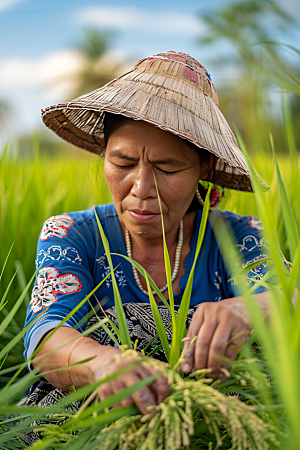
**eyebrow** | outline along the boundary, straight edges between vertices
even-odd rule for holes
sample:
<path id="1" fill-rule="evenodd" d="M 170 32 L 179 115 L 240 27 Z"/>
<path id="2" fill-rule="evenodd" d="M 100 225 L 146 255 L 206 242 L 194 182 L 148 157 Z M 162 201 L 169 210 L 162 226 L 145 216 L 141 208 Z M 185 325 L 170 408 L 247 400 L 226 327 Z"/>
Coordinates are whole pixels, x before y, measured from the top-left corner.
<path id="1" fill-rule="evenodd" d="M 127 155 L 117 150 L 115 150 L 110 153 L 112 157 L 116 157 L 122 159 L 130 161 L 137 161 L 140 159 L 138 158 L 134 158 Z M 167 159 L 163 159 L 152 161 L 151 162 L 155 164 L 168 164 L 173 165 L 171 164 L 177 165 L 181 165 L 182 163 L 182 161 L 170 158 L 165 158 Z"/>

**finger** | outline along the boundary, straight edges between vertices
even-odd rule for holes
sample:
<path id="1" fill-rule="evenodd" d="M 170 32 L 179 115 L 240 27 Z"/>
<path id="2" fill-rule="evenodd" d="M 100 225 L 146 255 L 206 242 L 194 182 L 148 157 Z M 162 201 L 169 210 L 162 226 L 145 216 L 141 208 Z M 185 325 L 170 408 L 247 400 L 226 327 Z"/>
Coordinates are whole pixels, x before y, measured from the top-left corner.
<path id="1" fill-rule="evenodd" d="M 155 406 L 157 405 L 156 400 L 153 394 L 147 386 L 142 388 L 135 392 L 132 396 L 135 403 L 139 409 L 141 413 L 145 415 L 148 414 L 155 414 L 156 412 Z M 146 409 L 151 406 L 154 407 L 150 409 Z"/>
<path id="2" fill-rule="evenodd" d="M 232 325 L 229 320 L 225 320 L 221 322 L 216 328 L 212 338 L 209 350 L 207 363 L 208 367 L 212 369 L 211 376 L 213 377 L 218 376 L 220 372 L 219 370 L 221 366 L 221 358 L 224 357 L 227 348 L 227 344 L 229 340 L 232 333 Z"/>
<path id="3" fill-rule="evenodd" d="M 119 402 L 121 406 L 119 407 L 125 407 L 130 405 L 134 403 L 134 400 L 132 396 L 129 396 Z M 115 405 L 113 406 L 117 409 L 115 406 Z"/>
<path id="4" fill-rule="evenodd" d="M 203 369 L 208 368 L 208 355 L 211 342 L 213 336 L 216 328 L 217 324 L 216 320 L 211 320 L 211 318 L 207 318 L 209 319 L 205 319 L 197 337 L 195 344 L 195 351 L 194 355 L 195 361 L 195 370 L 199 370 Z"/>
<path id="5" fill-rule="evenodd" d="M 137 374 L 140 378 L 141 379 L 145 379 L 150 377 L 158 373 L 150 364 L 149 362 L 143 362 L 143 363 L 135 368 Z M 147 385 L 150 390 L 152 393 L 155 399 L 155 405 L 157 402 L 157 396 L 156 392 L 157 386 L 157 380 L 156 378 L 153 382 Z"/>
<path id="6" fill-rule="evenodd" d="M 195 342 L 190 345 L 190 343 L 194 338 L 194 337 L 198 335 L 203 323 L 204 315 L 203 308 L 199 308 L 196 313 L 195 313 L 191 323 L 184 343 L 183 350 L 184 352 L 187 348 L 187 351 L 184 356 L 184 360 L 181 366 L 181 370 L 185 373 L 191 372 L 193 368 L 195 363 L 194 358 L 195 346 Z"/>
<path id="7" fill-rule="evenodd" d="M 106 383 L 102 385 L 98 388 L 98 394 L 101 401 L 102 402 L 104 401 L 114 393 L 112 389 L 112 387 L 110 383 Z"/>
<path id="8" fill-rule="evenodd" d="M 148 386 L 146 386 L 131 394 L 133 401 L 138 407 L 142 414 L 150 414 L 151 412 L 155 413 L 155 410 L 151 411 L 147 410 L 147 407 L 150 406 L 156 405 L 156 399 L 151 391 Z M 125 386 L 129 387 L 141 381 L 142 378 L 136 373 L 132 373 L 130 376 L 125 378 L 124 381 Z"/>
<path id="9" fill-rule="evenodd" d="M 156 381 L 156 392 L 157 404 L 159 404 L 166 398 L 170 385 L 167 378 L 164 376 L 160 376 Z"/>
<path id="10" fill-rule="evenodd" d="M 127 385 L 125 383 L 125 379 L 121 380 L 119 378 L 112 380 L 111 383 L 110 382 L 112 394 L 116 394 L 120 392 L 123 389 L 127 387 Z M 115 409 L 123 408 L 121 407 L 127 406 L 133 403 L 133 400 L 131 396 L 129 396 L 125 398 L 116 403 L 112 404 Z"/>
<path id="11" fill-rule="evenodd" d="M 227 345 L 226 349 L 225 354 L 224 356 L 229 359 L 233 361 L 235 360 L 237 352 L 237 346 L 235 342 L 236 341 L 232 341 L 229 345 Z"/>
<path id="12" fill-rule="evenodd" d="M 148 385 L 155 399 L 157 404 L 161 403 L 165 398 L 167 394 L 169 388 L 169 384 L 167 378 L 162 375 L 156 379 L 150 384 Z M 146 362 L 138 366 L 140 375 L 143 379 L 153 375 L 159 374 L 160 373 L 157 369 L 153 368 L 149 362 Z"/>

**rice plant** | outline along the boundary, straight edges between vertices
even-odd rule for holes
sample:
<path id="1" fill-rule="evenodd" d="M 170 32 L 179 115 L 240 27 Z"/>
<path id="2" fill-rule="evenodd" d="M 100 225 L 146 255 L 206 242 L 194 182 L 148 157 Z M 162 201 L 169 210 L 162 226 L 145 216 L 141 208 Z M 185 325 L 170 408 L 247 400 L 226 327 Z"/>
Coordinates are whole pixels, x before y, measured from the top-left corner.
<path id="1" fill-rule="evenodd" d="M 294 142 L 289 110 L 284 99 L 282 105 L 284 127 L 289 158 L 275 159 L 276 149 L 270 135 L 270 146 L 274 156 L 255 155 L 250 159 L 243 141 L 238 137 L 251 171 L 255 194 L 227 192 L 221 207 L 243 215 L 258 215 L 264 227 L 263 237 L 268 240 L 273 264 L 269 273 L 262 279 L 256 279 L 256 286 L 266 286 L 270 273 L 275 282 L 269 287 L 271 298 L 269 323 L 264 322 L 263 313 L 253 303 L 250 286 L 239 282 L 241 292 L 245 297 L 254 328 L 249 341 L 241 350 L 235 362 L 225 361 L 230 367 L 226 380 L 211 380 L 208 369 L 184 378 L 180 372 L 181 352 L 185 331 L 184 327 L 192 278 L 185 291 L 185 298 L 177 317 L 172 304 L 172 291 L 169 285 L 170 305 L 162 297 L 154 282 L 141 266 L 130 260 L 145 277 L 159 337 L 169 364 L 165 364 L 148 357 L 136 357 L 134 364 L 154 364 L 168 379 L 171 387 L 169 396 L 157 407 L 156 415 L 142 416 L 135 405 L 115 410 L 112 405 L 154 380 L 153 376 L 119 392 L 101 404 L 95 394 L 104 380 L 78 390 L 46 410 L 25 406 L 16 406 L 31 384 L 41 377 L 34 371 L 25 375 L 22 371 L 27 363 L 22 360 L 22 327 L 34 273 L 35 248 L 41 224 L 51 215 L 84 208 L 111 200 L 103 182 L 95 186 L 86 184 L 86 170 L 79 170 L 72 161 L 44 161 L 36 155 L 33 160 L 20 161 L 18 155 L 8 148 L 1 154 L 0 169 L 0 229 L 1 235 L 0 274 L 1 292 L 0 306 L 1 322 L 0 375 L 3 387 L 0 393 L 0 448 L 11 449 L 24 447 L 27 433 L 36 438 L 35 449 L 63 449 L 72 444 L 72 449 L 189 449 L 272 449 L 297 450 L 300 442 L 300 390 L 298 376 L 300 369 L 300 308 L 294 292 L 300 281 L 299 207 L 300 175 L 299 161 Z M 120 294 L 115 282 L 114 289 L 119 327 L 115 341 L 135 357 L 134 348 L 126 327 Z M 153 288 L 172 312 L 173 342 L 169 348 L 156 305 L 150 293 Z M 252 169 L 252 163 L 273 189 L 269 192 L 262 192 Z M 208 211 L 207 202 L 198 240 L 199 250 Z M 254 264 L 233 275 L 236 282 L 250 270 L 255 269 Z M 164 244 L 167 277 L 171 277 L 167 249 Z M 229 235 L 223 248 L 225 258 L 231 239 Z M 106 251 L 114 283 L 110 252 L 107 246 Z M 106 320 L 94 326 L 109 329 Z M 256 353 L 250 345 L 257 341 L 261 344 L 255 347 Z M 121 376 L 128 367 L 110 377 Z M 98 223 L 104 244 L 106 239 Z"/>

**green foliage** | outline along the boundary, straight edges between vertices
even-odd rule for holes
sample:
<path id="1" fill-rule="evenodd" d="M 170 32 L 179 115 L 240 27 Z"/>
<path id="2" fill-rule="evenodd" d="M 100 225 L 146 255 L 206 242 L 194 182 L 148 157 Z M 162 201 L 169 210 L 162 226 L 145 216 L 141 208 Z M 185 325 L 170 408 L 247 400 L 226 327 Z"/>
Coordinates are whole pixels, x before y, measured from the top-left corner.
<path id="1" fill-rule="evenodd" d="M 0 282 L 0 298 L 4 299 L 0 307 L 0 322 L 3 322 L 21 294 L 24 287 L 31 278 L 35 271 L 35 256 L 39 233 L 45 220 L 51 216 L 73 211 L 88 209 L 97 204 L 107 203 L 111 201 L 110 193 L 105 183 L 102 168 L 102 162 L 92 158 L 87 154 L 86 159 L 73 158 L 55 159 L 39 158 L 37 143 L 35 156 L 22 158 L 18 153 L 17 149 L 8 144 L 0 155 L 0 233 L 1 237 L 0 254 L 0 273 L 4 268 Z M 6 329 L 0 340 L 0 349 L 17 334 L 22 330 L 24 324 L 28 299 L 20 305 L 17 313 Z M 9 354 L 6 364 L 14 365 L 22 361 L 23 346 L 20 342 Z M 16 270 L 17 265 L 18 269 L 14 280 L 12 276 Z M 11 253 L 7 260 L 10 249 Z M 7 262 L 4 270 L 6 258 Z"/>
<path id="2" fill-rule="evenodd" d="M 88 28 L 85 30 L 84 39 L 78 45 L 79 50 L 88 58 L 95 61 L 102 56 L 108 51 L 111 38 L 111 36 L 108 32 L 106 33 L 101 32 L 98 28 Z"/>
<path id="3" fill-rule="evenodd" d="M 99 88 L 112 80 L 121 74 L 123 67 L 121 63 L 113 58 L 108 52 L 111 41 L 114 35 L 111 31 L 106 30 L 105 32 L 97 28 L 86 28 L 83 39 L 78 45 L 78 51 L 82 58 L 82 62 L 80 70 L 73 75 L 75 88 L 71 97 L 76 97 Z"/>
<path id="4" fill-rule="evenodd" d="M 279 145 L 278 152 L 285 152 L 278 111 L 278 87 L 283 91 L 299 95 L 299 50 L 293 46 L 285 45 L 286 36 L 291 36 L 299 27 L 297 19 L 287 12 L 284 5 L 275 0 L 235 0 L 220 3 L 220 7 L 207 9 L 200 17 L 205 24 L 205 31 L 198 41 L 201 46 L 211 45 L 211 57 L 207 69 L 212 72 L 212 78 L 216 83 L 221 110 L 231 125 L 238 127 L 250 151 L 263 149 L 265 154 L 268 148 L 269 132 L 273 133 L 275 142 Z M 294 126 L 294 137 L 299 147 L 300 141 L 299 124 L 300 108 L 299 97 L 293 95 L 288 99 L 293 111 L 293 116 L 291 122 Z M 219 51 L 219 47 L 227 50 Z"/>
<path id="5" fill-rule="evenodd" d="M 269 449 L 298 450 L 300 439 L 300 388 L 299 384 L 300 360 L 300 302 L 293 308 L 295 286 L 300 284 L 300 207 L 299 203 L 300 181 L 299 155 L 288 102 L 284 97 L 282 104 L 282 128 L 288 157 L 274 157 L 282 148 L 274 148 L 267 114 L 260 127 L 255 125 L 266 110 L 264 91 L 258 89 L 255 95 L 256 103 L 250 98 L 251 90 L 246 90 L 248 101 L 243 105 L 243 122 L 250 124 L 243 135 L 251 145 L 251 162 L 242 137 L 237 133 L 240 145 L 248 162 L 255 194 L 228 191 L 221 207 L 243 215 L 256 214 L 263 222 L 263 238 L 269 242 L 272 269 L 261 279 L 256 280 L 256 286 L 269 286 L 271 299 L 269 325 L 263 319 L 263 313 L 252 300 L 246 272 L 255 269 L 253 265 L 243 268 L 237 252 L 236 261 L 241 271 L 231 274 L 245 298 L 254 327 L 249 343 L 244 346 L 235 362 L 224 360 L 230 367 L 227 380 L 211 380 L 207 369 L 183 378 L 180 373 L 180 352 L 192 278 L 186 287 L 185 298 L 176 318 L 172 306 L 172 301 L 168 304 L 151 278 L 140 265 L 124 255 L 146 278 L 148 291 L 154 290 L 171 311 L 173 324 L 173 340 L 170 351 L 156 304 L 151 294 L 150 300 L 162 346 L 172 367 L 150 359 L 171 382 L 170 396 L 158 406 L 156 417 L 142 416 L 134 405 L 114 411 L 112 405 L 153 380 L 153 376 L 119 392 L 102 403 L 95 399 L 95 390 L 107 380 L 119 376 L 137 364 L 149 362 L 149 358 L 137 358 L 134 364 L 92 385 L 83 387 L 45 411 L 27 406 L 16 406 L 16 402 L 38 377 L 35 371 L 21 376 L 26 363 L 22 358 L 22 331 L 28 299 L 27 292 L 35 270 L 34 263 L 37 239 L 43 222 L 51 215 L 88 208 L 111 200 L 105 185 L 101 166 L 93 161 L 89 164 L 69 159 L 52 160 L 40 158 L 36 140 L 34 157 L 21 159 L 16 150 L 8 146 L 0 155 L 0 291 L 1 344 L 0 351 L 0 381 L 5 385 L 0 393 L 0 448 L 11 449 L 21 446 L 22 433 L 32 429 L 43 438 L 35 444 L 35 449 L 63 449 L 71 445 L 73 450 L 114 449 L 188 449 Z M 234 2 L 235 9 L 224 9 L 221 24 L 219 16 L 215 19 L 220 37 L 225 35 L 233 41 L 243 30 L 237 20 L 240 16 L 244 29 L 251 29 L 257 39 L 270 40 L 266 30 L 262 35 L 255 18 L 263 11 L 272 10 L 280 19 L 288 20 L 271 0 L 260 1 Z M 276 65 L 270 69 L 260 66 L 260 73 L 269 76 L 272 81 L 285 90 L 298 93 L 298 78 Z M 121 297 L 114 286 L 120 329 L 115 331 L 122 344 L 132 346 L 122 311 Z M 251 59 L 253 71 L 244 87 L 250 86 L 253 81 L 252 75 L 257 68 L 254 48 L 248 49 L 244 34 L 238 44 L 242 44 L 240 56 Z M 233 245 L 230 235 L 225 234 L 220 245 L 225 261 L 229 250 Z M 270 192 L 262 192 L 251 163 L 272 188 Z M 197 245 L 199 249 L 204 235 L 208 202 L 206 202 Z M 62 422 L 60 426 L 52 424 L 37 426 L 39 420 L 45 420 L 45 413 Z M 171 276 L 166 244 L 164 250 L 167 276 Z M 110 264 L 112 280 L 114 276 L 109 246 L 105 250 Z M 84 400 L 89 396 L 78 412 L 73 406 L 75 401 Z M 254 355 L 250 344 L 257 341 L 261 342 Z M 262 106 L 257 116 L 248 106 Z M 283 265 L 283 256 L 288 261 L 289 275 Z M 94 325 L 106 327 L 106 319 Z M 266 285 L 272 276 L 275 281 L 272 285 Z M 218 240 L 220 235 L 216 224 L 215 232 Z"/>
<path id="6" fill-rule="evenodd" d="M 139 424 L 140 414 L 134 406 L 123 410 L 105 412 L 97 402 L 87 407 L 77 416 L 75 411 L 66 410 L 66 400 L 48 411 L 67 421 L 61 426 L 49 425 L 40 430 L 45 437 L 37 446 L 41 448 L 60 448 L 64 440 L 74 447 L 92 449 L 128 442 L 128 448 L 135 448 L 135 442 L 158 448 L 154 436 L 159 436 L 172 449 L 179 438 L 186 443 L 190 441 L 191 448 L 213 448 L 222 441 L 221 449 L 228 449 L 236 441 L 236 448 L 258 448 L 253 437 L 256 429 L 262 431 L 255 436 L 265 435 L 264 448 L 277 448 L 296 449 L 294 443 L 300 438 L 298 429 L 300 396 L 297 376 L 299 372 L 300 308 L 291 316 L 289 307 L 292 293 L 299 277 L 300 256 L 299 231 L 297 227 L 300 217 L 298 194 L 300 187 L 300 169 L 291 134 L 290 123 L 286 121 L 285 126 L 292 160 L 279 159 L 278 164 L 273 158 L 264 156 L 254 157 L 254 165 L 272 187 L 272 191 L 261 193 L 259 185 L 253 184 L 259 194 L 227 192 L 222 208 L 245 214 L 257 214 L 263 221 L 266 237 L 270 242 L 282 293 L 275 287 L 272 291 L 272 317 L 275 325 L 268 328 L 262 323 L 260 314 L 249 298 L 249 309 L 256 326 L 256 331 L 267 352 L 253 359 L 246 345 L 227 382 L 217 384 L 202 377 L 197 382 L 192 378 L 185 382 L 177 373 L 178 363 L 174 365 L 173 371 L 168 370 L 174 381 L 171 395 L 161 406 L 157 415 L 165 420 L 152 419 L 144 424 Z M 26 308 L 26 292 L 24 288 L 34 273 L 34 262 L 36 244 L 42 223 L 50 215 L 88 207 L 110 199 L 106 188 L 93 185 L 97 179 L 95 173 L 90 173 L 91 184 L 87 184 L 87 166 L 80 169 L 75 161 L 68 161 L 68 170 L 62 170 L 59 165 L 66 166 L 65 161 L 40 160 L 37 152 L 34 159 L 24 161 L 24 169 L 16 155 L 6 153 L 2 158 L 1 232 L 4 237 L 1 256 L 2 315 L 1 357 L 5 363 L 0 372 L 3 381 L 8 373 L 13 374 L 0 399 L 2 419 L 10 414 L 22 414 L 19 425 L 9 434 L 2 435 L 0 439 L 6 445 L 12 445 L 14 436 L 30 429 L 31 422 L 43 418 L 43 412 L 14 406 L 14 402 L 23 396 L 26 389 L 36 378 L 35 372 L 21 377 L 22 369 L 25 365 L 21 354 L 22 324 Z M 246 421 L 240 422 L 240 413 L 234 418 L 234 408 L 241 403 L 235 399 L 224 399 L 228 409 L 217 419 L 222 402 L 218 400 L 214 405 L 213 396 L 216 389 L 222 394 L 235 393 L 245 396 L 241 405 Z M 189 434 L 188 424 L 180 411 L 186 411 L 184 392 L 188 387 L 198 408 L 192 411 L 195 434 Z M 155 302 L 151 301 L 159 335 L 167 355 L 168 351 Z M 277 251 L 279 244 L 290 262 L 291 271 L 288 281 L 282 266 L 282 257 Z M 95 389 L 97 385 L 86 387 L 74 393 L 68 401 L 79 399 Z M 146 278 L 150 286 L 165 300 L 154 283 L 141 267 L 127 257 Z M 173 347 L 179 357 L 182 338 L 174 337 Z M 51 195 L 52 180 L 62 188 L 55 196 Z M 177 316 L 177 330 L 185 323 L 183 311 Z M 20 271 L 20 263 L 14 261 L 21 261 L 22 275 L 15 275 L 8 291 L 16 265 Z M 205 229 L 205 219 L 199 232 L 199 246 Z M 270 372 L 277 383 L 268 383 L 266 377 Z M 24 245 L 30 262 L 29 268 L 24 257 Z M 4 420 L 2 424 L 3 431 L 11 423 Z M 169 427 L 176 423 L 175 435 Z M 126 390 L 119 395 L 124 398 L 129 394 Z M 268 359 L 264 364 L 260 363 L 262 356 Z M 96 168 L 96 163 L 89 163 L 92 169 Z M 9 314 L 18 308 L 19 314 Z M 15 191 L 17 182 L 21 192 Z M 98 180 L 103 182 L 101 171 Z M 111 398 L 109 409 L 115 400 Z M 44 201 L 48 195 L 49 205 Z M 23 242 L 19 236 L 24 236 Z"/>

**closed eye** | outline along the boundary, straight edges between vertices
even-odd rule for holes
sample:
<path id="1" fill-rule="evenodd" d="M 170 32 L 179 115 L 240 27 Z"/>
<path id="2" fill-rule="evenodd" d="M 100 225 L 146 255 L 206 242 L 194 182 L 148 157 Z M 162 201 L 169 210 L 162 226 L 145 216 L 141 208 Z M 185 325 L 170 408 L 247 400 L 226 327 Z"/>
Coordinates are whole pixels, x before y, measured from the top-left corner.
<path id="1" fill-rule="evenodd" d="M 174 174 L 180 171 L 166 171 L 162 169 L 158 168 L 156 169 L 159 170 L 159 171 L 164 173 L 168 175 Z"/>
<path id="2" fill-rule="evenodd" d="M 133 165 L 121 165 L 115 164 L 115 166 L 117 166 L 119 168 L 124 170 L 129 169 L 133 167 Z"/>
<path id="3" fill-rule="evenodd" d="M 127 170 L 133 167 L 134 166 L 133 164 L 129 165 L 121 165 L 115 164 L 116 166 L 122 170 Z M 180 171 L 168 171 L 158 168 L 156 168 L 156 169 L 165 174 L 169 175 L 174 174 Z"/>

